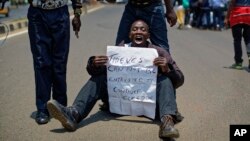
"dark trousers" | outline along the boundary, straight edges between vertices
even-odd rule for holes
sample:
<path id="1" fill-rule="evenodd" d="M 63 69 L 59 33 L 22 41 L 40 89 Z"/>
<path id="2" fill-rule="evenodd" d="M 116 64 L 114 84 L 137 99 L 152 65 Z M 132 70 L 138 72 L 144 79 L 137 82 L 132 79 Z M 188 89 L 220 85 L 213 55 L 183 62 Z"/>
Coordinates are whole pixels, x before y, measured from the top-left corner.
<path id="1" fill-rule="evenodd" d="M 222 29 L 224 26 L 223 19 L 224 21 L 223 16 L 223 14 L 224 10 L 223 12 L 224 9 L 220 7 L 214 7 L 213 9 L 212 7 L 213 13 L 213 26 L 216 30 L 217 26 L 218 25 L 219 25 L 219 29 Z"/>
<path id="2" fill-rule="evenodd" d="M 129 34 L 130 28 L 133 22 L 139 19 L 141 19 L 145 21 L 149 26 L 150 38 L 150 42 L 151 40 L 152 44 L 157 45 L 163 48 L 167 51 L 169 52 L 169 47 L 167 33 L 167 29 L 165 16 L 163 4 L 160 2 L 156 2 L 146 7 L 141 8 L 135 7 L 130 3 L 127 3 L 124 10 L 119 26 L 116 39 L 116 45 L 118 45 L 124 40 L 125 43 L 130 43 Z"/>
<path id="3" fill-rule="evenodd" d="M 73 107 L 77 109 L 77 110 L 81 116 L 83 120 L 90 112 L 96 103 L 99 99 L 106 99 L 108 98 L 107 85 L 107 77 L 106 75 L 102 75 L 100 76 L 92 76 L 82 88 L 78 94 L 73 104 Z M 168 77 L 164 76 L 159 76 L 158 78 L 157 76 L 157 81 L 156 96 L 157 94 L 156 101 L 159 111 L 155 112 L 160 114 L 158 115 L 161 117 L 164 115 L 175 115 L 177 111 L 177 108 L 175 95 L 175 91 L 173 87 L 172 83 Z"/>
<path id="4" fill-rule="evenodd" d="M 236 63 L 241 63 L 243 62 L 242 55 L 242 47 L 241 40 L 242 42 L 242 37 L 244 38 L 244 42 L 246 46 L 248 57 L 250 57 L 250 26 L 245 24 L 238 24 L 232 27 L 232 33 L 234 41 L 234 51 L 235 55 L 234 58 Z"/>
<path id="5" fill-rule="evenodd" d="M 34 71 L 35 75 L 36 97 L 36 105 L 38 110 L 43 111 L 47 111 L 46 103 L 50 100 L 52 90 L 52 97 L 56 100 L 63 105 L 67 106 L 66 83 L 66 68 L 69 49 L 70 27 L 68 7 L 66 6 L 52 10 L 44 10 L 39 8 L 35 8 L 30 5 L 28 12 L 28 21 L 29 19 L 28 27 L 28 31 L 30 40 L 31 50 L 33 57 Z"/>

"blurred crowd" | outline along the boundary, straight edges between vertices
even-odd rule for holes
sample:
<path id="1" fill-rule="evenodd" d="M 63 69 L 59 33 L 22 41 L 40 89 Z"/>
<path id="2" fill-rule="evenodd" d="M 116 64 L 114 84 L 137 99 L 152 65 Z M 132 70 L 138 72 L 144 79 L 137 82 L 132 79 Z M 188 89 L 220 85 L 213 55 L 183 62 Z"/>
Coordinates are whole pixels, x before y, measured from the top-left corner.
<path id="1" fill-rule="evenodd" d="M 193 27 L 201 29 L 207 29 L 221 31 L 225 29 L 224 20 L 228 5 L 229 0 L 174 0 L 174 5 L 176 8 L 176 12 L 178 19 L 178 29 L 190 28 Z"/>

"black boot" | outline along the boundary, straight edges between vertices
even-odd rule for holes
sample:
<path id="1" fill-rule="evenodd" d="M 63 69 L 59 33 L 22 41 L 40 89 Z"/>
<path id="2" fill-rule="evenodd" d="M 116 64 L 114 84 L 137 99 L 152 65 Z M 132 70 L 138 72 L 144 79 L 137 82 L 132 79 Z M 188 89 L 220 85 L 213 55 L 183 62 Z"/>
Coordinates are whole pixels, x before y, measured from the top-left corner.
<path id="1" fill-rule="evenodd" d="M 160 126 L 159 137 L 162 138 L 177 138 L 179 137 L 179 133 L 177 129 L 175 127 L 174 129 L 174 124 L 173 119 L 171 115 L 166 115 L 162 117 L 161 122 L 162 122 Z"/>
<path id="2" fill-rule="evenodd" d="M 47 124 L 49 121 L 49 113 L 47 112 L 40 111 L 38 110 L 36 114 L 35 121 L 39 124 Z"/>
<path id="3" fill-rule="evenodd" d="M 65 107 L 57 102 L 58 101 L 52 100 L 47 102 L 47 107 L 50 114 L 53 117 L 61 122 L 64 128 L 70 131 L 75 131 L 77 126 L 77 124 L 80 120 L 80 116 L 77 110 L 73 107 Z"/>

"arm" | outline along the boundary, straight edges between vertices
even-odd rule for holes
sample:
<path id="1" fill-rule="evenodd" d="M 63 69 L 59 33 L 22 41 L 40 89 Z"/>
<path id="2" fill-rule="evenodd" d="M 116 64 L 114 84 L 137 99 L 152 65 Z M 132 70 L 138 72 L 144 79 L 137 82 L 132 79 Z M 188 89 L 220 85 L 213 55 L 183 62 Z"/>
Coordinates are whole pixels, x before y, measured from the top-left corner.
<path id="1" fill-rule="evenodd" d="M 173 8 L 173 0 L 164 0 L 166 11 L 166 15 L 165 15 L 167 19 L 167 20 L 171 27 L 175 25 L 177 21 L 177 17 L 175 12 Z"/>
<path id="2" fill-rule="evenodd" d="M 171 60 L 174 61 L 170 63 L 170 62 L 168 63 L 169 71 L 165 73 L 162 74 L 164 74 L 168 77 L 169 77 L 172 82 L 175 89 L 176 89 L 181 86 L 183 85 L 184 81 L 184 76 L 182 72 L 178 67 L 175 62 L 176 61 Z"/>
<path id="3" fill-rule="evenodd" d="M 74 10 L 74 18 L 72 20 L 73 31 L 75 31 L 75 34 L 77 38 L 79 38 L 78 34 L 79 30 L 80 32 L 81 22 L 80 18 L 82 11 L 81 12 L 82 4 L 80 0 L 71 0 L 72 2 L 72 6 Z"/>

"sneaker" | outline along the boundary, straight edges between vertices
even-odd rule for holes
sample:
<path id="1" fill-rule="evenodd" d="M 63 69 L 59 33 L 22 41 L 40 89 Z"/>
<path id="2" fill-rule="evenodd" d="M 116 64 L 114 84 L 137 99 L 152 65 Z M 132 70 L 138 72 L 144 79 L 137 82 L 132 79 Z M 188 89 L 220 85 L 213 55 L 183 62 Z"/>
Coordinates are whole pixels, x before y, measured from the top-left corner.
<path id="1" fill-rule="evenodd" d="M 47 107 L 49 112 L 51 116 L 60 121 L 63 127 L 68 130 L 71 131 L 75 131 L 77 126 L 77 122 L 75 117 L 77 117 L 74 115 L 79 115 L 77 111 L 71 107 L 65 107 L 57 102 L 58 101 L 52 100 L 47 102 Z"/>
<path id="2" fill-rule="evenodd" d="M 188 25 L 187 23 L 186 28 L 191 29 L 192 27 L 189 23 Z"/>
<path id="3" fill-rule="evenodd" d="M 231 68 L 240 70 L 243 69 L 242 64 L 243 63 L 236 63 L 232 65 Z"/>
<path id="4" fill-rule="evenodd" d="M 174 124 L 172 116 L 168 115 L 166 115 L 162 117 L 162 122 L 160 126 L 159 135 L 160 138 L 177 138 L 179 137 L 179 133 L 177 129 L 175 127 L 174 129 Z"/>

